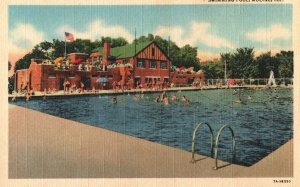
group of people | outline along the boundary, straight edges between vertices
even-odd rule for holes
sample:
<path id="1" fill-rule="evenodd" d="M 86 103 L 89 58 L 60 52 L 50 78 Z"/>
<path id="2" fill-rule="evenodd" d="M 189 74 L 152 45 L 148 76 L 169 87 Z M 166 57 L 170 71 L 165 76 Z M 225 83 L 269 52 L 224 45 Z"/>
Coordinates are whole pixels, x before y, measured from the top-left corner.
<path id="1" fill-rule="evenodd" d="M 165 91 L 161 95 L 157 95 L 154 100 L 154 102 L 159 103 L 163 103 L 165 105 L 169 105 L 170 103 L 168 96 Z M 143 92 L 139 93 L 136 93 L 133 97 L 133 99 L 137 101 L 138 100 L 142 99 L 144 96 Z M 190 102 L 184 94 L 181 98 L 181 102 L 185 104 L 190 104 Z M 114 104 L 118 103 L 118 101 L 117 96 L 112 96 L 112 103 Z M 178 101 L 178 99 L 175 93 L 173 96 L 172 94 L 171 101 L 174 102 Z"/>
<path id="2" fill-rule="evenodd" d="M 79 93 L 83 92 L 84 91 L 84 87 L 85 87 L 83 83 L 83 82 L 80 81 L 79 84 L 80 86 L 77 88 L 76 84 L 74 83 L 71 84 L 68 80 L 65 80 L 64 85 L 64 93 L 72 93 L 76 91 Z"/>
<path id="3" fill-rule="evenodd" d="M 28 92 L 28 90 L 24 90 L 23 93 L 24 97 L 24 101 L 26 102 L 29 101 L 34 94 L 34 91 L 33 90 L 29 90 Z M 11 100 L 13 102 L 17 101 L 17 94 L 15 93 L 13 93 L 13 96 Z"/>
<path id="4" fill-rule="evenodd" d="M 239 94 L 239 96 L 237 100 L 235 100 L 235 103 L 240 103 L 245 104 L 245 100 L 242 100 L 240 96 L 241 90 L 239 89 L 234 89 L 233 91 L 233 95 L 235 95 Z M 270 97 L 274 99 L 278 99 L 281 98 L 277 95 L 273 96 L 275 97 Z M 252 96 L 248 95 L 247 98 L 247 100 L 252 100 Z M 273 92 L 276 93 L 276 89 L 274 89 Z M 266 87 L 268 88 L 266 89 L 272 89 L 270 88 Z"/>
<path id="5" fill-rule="evenodd" d="M 170 103 L 168 97 L 168 96 L 164 91 L 161 96 L 159 95 L 155 98 L 155 102 L 159 103 L 160 102 L 161 102 L 166 105 L 169 105 Z M 186 97 L 184 94 L 181 99 L 181 102 L 185 104 L 189 104 L 190 102 Z M 178 101 L 178 99 L 175 93 L 171 98 L 172 101 Z"/>
<path id="6" fill-rule="evenodd" d="M 136 88 L 137 89 L 145 89 L 157 91 L 165 89 L 168 89 L 170 86 L 171 85 L 170 82 L 168 82 L 164 81 L 164 82 L 152 80 L 153 81 L 148 80 L 150 81 L 146 81 L 144 85 L 142 83 L 138 82 L 137 81 Z"/>
<path id="7" fill-rule="evenodd" d="M 30 100 L 31 98 L 35 93 L 31 87 L 29 83 L 28 81 L 25 85 L 22 82 L 20 87 L 21 88 L 17 90 L 17 92 L 15 91 L 14 90 L 12 94 L 13 96 L 11 100 L 12 102 L 13 100 L 13 102 L 17 100 L 17 95 L 18 93 L 23 95 L 24 97 L 24 99 L 26 102 Z"/>

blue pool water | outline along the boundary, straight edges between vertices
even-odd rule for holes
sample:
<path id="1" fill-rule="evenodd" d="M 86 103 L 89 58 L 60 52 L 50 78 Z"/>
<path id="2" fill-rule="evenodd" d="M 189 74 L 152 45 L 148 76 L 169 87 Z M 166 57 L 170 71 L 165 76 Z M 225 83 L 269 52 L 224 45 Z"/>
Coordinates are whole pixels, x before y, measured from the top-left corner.
<path id="1" fill-rule="evenodd" d="M 203 122 L 207 122 L 212 126 L 215 136 L 219 128 L 225 124 L 230 124 L 234 129 L 236 136 L 236 158 L 235 163 L 247 166 L 252 165 L 267 155 L 292 138 L 293 134 L 293 95 L 291 89 L 261 90 L 242 90 L 240 94 L 233 95 L 233 89 L 226 90 L 213 90 L 170 92 L 167 93 L 169 97 L 176 94 L 179 99 L 184 95 L 191 101 L 191 105 L 185 105 L 179 101 L 171 102 L 167 107 L 161 103 L 155 103 L 154 98 L 160 93 L 152 94 L 145 94 L 141 100 L 135 100 L 132 95 L 126 94 L 116 96 L 119 101 L 116 105 L 111 102 L 111 96 L 90 96 L 57 98 L 44 101 L 40 100 L 32 100 L 26 104 L 23 100 L 15 102 L 14 104 L 64 118 L 95 126 L 104 128 L 151 141 L 178 148 L 189 151 L 191 151 L 191 142 L 193 130 L 198 123 Z M 227 161 L 231 161 L 231 135 L 228 129 L 223 131 L 220 141 L 220 153 L 219 158 Z M 208 129 L 204 128 L 200 130 L 196 143 L 199 153 L 210 156 L 210 142 Z M 239 96 L 245 103 L 239 104 L 234 102 Z M 249 95 L 253 99 L 248 99 Z"/>

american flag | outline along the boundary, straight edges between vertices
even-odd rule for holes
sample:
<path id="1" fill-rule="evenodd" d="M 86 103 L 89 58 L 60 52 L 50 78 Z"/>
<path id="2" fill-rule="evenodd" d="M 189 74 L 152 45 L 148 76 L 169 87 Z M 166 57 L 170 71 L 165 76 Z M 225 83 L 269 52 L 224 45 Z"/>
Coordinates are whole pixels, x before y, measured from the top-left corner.
<path id="1" fill-rule="evenodd" d="M 74 36 L 72 33 L 65 32 L 65 36 L 67 41 L 75 42 L 73 41 L 75 41 Z"/>

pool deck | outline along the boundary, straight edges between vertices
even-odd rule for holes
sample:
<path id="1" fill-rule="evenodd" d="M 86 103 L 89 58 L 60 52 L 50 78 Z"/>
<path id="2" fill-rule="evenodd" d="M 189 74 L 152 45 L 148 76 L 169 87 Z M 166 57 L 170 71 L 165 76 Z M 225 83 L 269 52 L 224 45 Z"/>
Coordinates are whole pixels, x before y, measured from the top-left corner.
<path id="1" fill-rule="evenodd" d="M 241 166 L 219 161 L 221 168 L 213 171 L 214 159 L 199 155 L 195 155 L 198 161 L 194 164 L 190 163 L 191 157 L 191 153 L 178 149 L 111 131 L 104 129 L 87 125 L 69 120 L 53 116 L 33 110 L 13 105 L 9 105 L 9 178 L 163 178 L 220 177 L 293 177 L 293 139 L 288 142 L 257 163 L 250 167 Z"/>
<path id="2" fill-rule="evenodd" d="M 95 92 L 91 92 L 77 93 L 65 93 L 62 91 L 58 91 L 54 93 L 48 94 L 45 96 L 49 98 L 54 97 L 65 97 L 74 96 L 95 95 L 121 95 L 125 93 L 132 93 L 141 92 L 141 89 L 133 89 L 131 90 L 125 90 L 124 92 L 121 90 L 116 91 L 114 90 L 99 90 Z M 143 89 L 144 94 L 145 93 L 152 93 L 165 91 L 167 92 L 186 91 L 207 90 L 224 89 L 228 89 L 228 87 L 226 86 L 219 87 L 213 86 L 206 86 L 202 87 L 174 87 L 162 90 L 159 90 Z M 234 85 L 229 87 L 232 89 L 239 89 L 237 88 L 244 89 L 266 89 L 266 85 L 252 85 L 236 86 Z M 35 92 L 35 95 L 31 96 L 34 98 L 40 98 L 46 95 L 42 92 Z M 292 84 L 289 86 L 278 86 L 276 87 L 289 88 L 293 88 Z M 18 98 L 22 98 L 25 96 L 22 94 L 17 94 L 16 97 Z M 10 100 L 13 96 L 14 95 L 10 94 L 8 96 Z"/>

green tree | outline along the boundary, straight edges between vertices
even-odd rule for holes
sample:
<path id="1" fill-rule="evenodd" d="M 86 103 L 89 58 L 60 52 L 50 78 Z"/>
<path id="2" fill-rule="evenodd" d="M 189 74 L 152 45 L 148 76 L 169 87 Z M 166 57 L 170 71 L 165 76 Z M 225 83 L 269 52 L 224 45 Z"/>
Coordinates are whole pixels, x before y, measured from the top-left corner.
<path id="1" fill-rule="evenodd" d="M 256 62 L 258 66 L 258 78 L 268 78 L 271 70 L 274 72 L 274 76 L 277 77 L 279 77 L 279 74 L 278 69 L 279 63 L 278 59 L 272 56 L 271 57 L 271 52 L 265 52 L 267 53 L 263 53 L 256 58 Z"/>
<path id="2" fill-rule="evenodd" d="M 252 78 L 257 77 L 258 70 L 257 72 L 258 67 L 254 59 L 254 49 L 245 47 L 246 48 L 239 48 L 232 54 L 223 54 L 223 58 L 228 59 L 227 64 L 228 76 L 226 77 L 235 78 Z M 222 54 L 221 57 L 222 59 Z"/>
<path id="3" fill-rule="evenodd" d="M 202 68 L 203 68 L 205 74 L 205 78 L 208 79 L 223 79 L 224 77 L 224 64 L 219 60 L 213 60 L 215 61 L 210 61 L 205 64 Z"/>
<path id="4" fill-rule="evenodd" d="M 180 49 L 180 53 L 179 60 L 174 62 L 174 65 L 178 66 L 193 67 L 194 67 L 194 70 L 197 71 L 201 68 L 199 58 L 197 56 L 197 49 L 196 47 L 192 47 L 189 45 L 185 45 Z"/>
<path id="5" fill-rule="evenodd" d="M 53 39 L 52 43 L 53 47 L 53 54 L 52 52 L 53 59 L 60 57 L 63 57 L 65 54 L 64 55 L 65 51 L 65 41 L 57 40 L 59 39 Z M 70 48 L 69 46 L 71 42 L 67 42 L 66 45 L 67 43 L 67 52 L 69 53 L 72 51 L 68 51 L 71 49 Z M 74 49 L 73 52 L 75 51 Z"/>
<path id="6" fill-rule="evenodd" d="M 46 59 L 48 58 L 44 52 L 40 50 L 36 45 L 33 50 L 25 55 L 25 56 L 18 60 L 15 64 L 14 71 L 21 69 L 28 69 L 31 63 L 31 59 Z"/>
<path id="7" fill-rule="evenodd" d="M 281 51 L 281 52 L 276 54 L 275 58 L 279 61 L 278 72 L 281 78 L 293 78 L 294 71 L 293 68 L 293 51 Z"/>
<path id="8" fill-rule="evenodd" d="M 119 38 L 112 38 L 112 42 L 111 47 L 113 48 L 114 47 L 118 47 L 123 46 L 128 44 L 128 42 L 125 38 L 121 37 L 117 37 Z"/>

